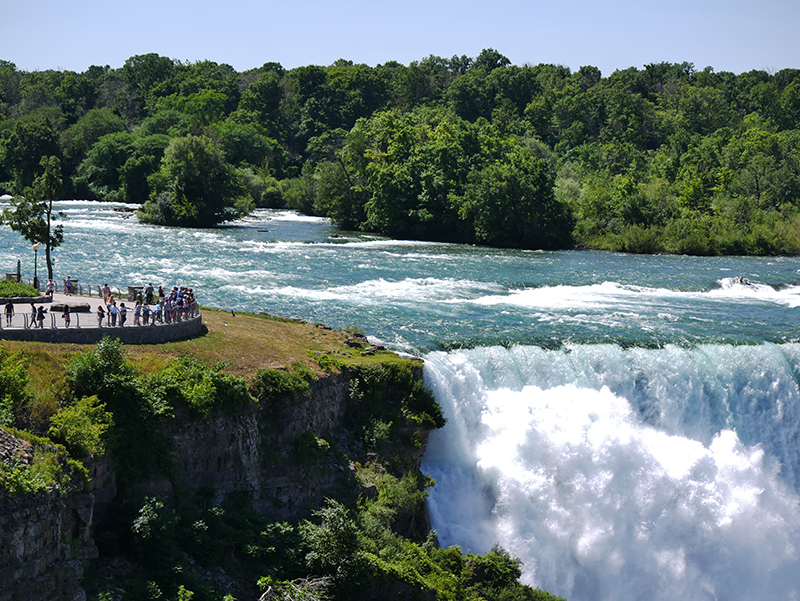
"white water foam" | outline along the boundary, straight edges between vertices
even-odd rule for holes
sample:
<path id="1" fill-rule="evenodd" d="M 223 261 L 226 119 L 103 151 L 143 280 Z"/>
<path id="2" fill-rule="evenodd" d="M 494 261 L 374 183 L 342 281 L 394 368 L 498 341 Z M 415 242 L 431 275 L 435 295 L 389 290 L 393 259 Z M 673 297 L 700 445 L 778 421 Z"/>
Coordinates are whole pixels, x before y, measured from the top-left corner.
<path id="1" fill-rule="evenodd" d="M 444 429 L 431 435 L 423 469 L 438 481 L 428 502 L 432 520 L 443 544 L 458 544 L 476 551 L 486 551 L 496 542 L 523 560 L 524 581 L 574 601 L 662 599 L 800 599 L 800 498 L 793 474 L 797 473 L 798 417 L 797 367 L 800 350 L 793 346 L 677 348 L 626 351 L 607 345 L 550 352 L 531 347 L 477 349 L 428 355 L 425 375 L 450 420 Z"/>
<path id="2" fill-rule="evenodd" d="M 735 282 L 735 277 L 719 281 L 720 287 L 707 291 L 688 291 L 627 285 L 611 282 L 581 286 L 560 285 L 512 290 L 505 294 L 497 295 L 489 295 L 469 301 L 477 304 L 487 306 L 503 305 L 516 307 L 549 308 L 556 307 L 574 310 L 584 308 L 609 308 L 624 303 L 660 302 L 680 300 L 705 300 L 715 302 L 752 302 L 753 300 L 782 305 L 792 308 L 800 306 L 800 286 L 791 286 L 778 290 L 766 284 L 740 284 Z"/>

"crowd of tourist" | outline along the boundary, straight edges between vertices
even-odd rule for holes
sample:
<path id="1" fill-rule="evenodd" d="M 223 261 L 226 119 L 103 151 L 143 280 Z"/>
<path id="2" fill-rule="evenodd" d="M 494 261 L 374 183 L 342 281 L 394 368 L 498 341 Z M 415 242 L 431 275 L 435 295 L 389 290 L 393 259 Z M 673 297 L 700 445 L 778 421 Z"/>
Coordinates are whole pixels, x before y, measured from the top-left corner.
<path id="1" fill-rule="evenodd" d="M 98 327 L 125 327 L 132 315 L 132 326 L 141 326 L 177 323 L 195 316 L 198 312 L 197 299 L 192 288 L 175 286 L 167 293 L 162 285 L 156 291 L 152 284 L 138 289 L 134 301 L 118 302 L 107 282 L 101 289 L 103 301 L 97 305 L 96 316 Z M 48 309 L 43 305 L 37 306 L 31 301 L 29 318 L 24 327 L 43 329 Z M 3 307 L 6 327 L 12 327 L 16 310 L 12 300 L 8 298 Z M 61 312 L 65 328 L 70 328 L 72 312 L 69 305 L 65 303 Z M 46 289 L 46 294 L 52 298 L 54 287 L 51 279 Z M 73 289 L 69 286 L 67 294 L 71 295 Z"/>
<path id="2" fill-rule="evenodd" d="M 167 324 L 182 321 L 195 315 L 197 311 L 197 300 L 192 288 L 176 286 L 167 294 L 162 286 L 158 286 L 157 296 L 151 283 L 137 294 L 132 308 L 122 302 L 118 305 L 107 282 L 102 288 L 103 298 L 103 305 L 98 305 L 96 314 L 98 326 L 102 327 L 105 319 L 107 325 L 113 327 L 126 325 L 129 313 L 133 315 L 132 326 Z"/>

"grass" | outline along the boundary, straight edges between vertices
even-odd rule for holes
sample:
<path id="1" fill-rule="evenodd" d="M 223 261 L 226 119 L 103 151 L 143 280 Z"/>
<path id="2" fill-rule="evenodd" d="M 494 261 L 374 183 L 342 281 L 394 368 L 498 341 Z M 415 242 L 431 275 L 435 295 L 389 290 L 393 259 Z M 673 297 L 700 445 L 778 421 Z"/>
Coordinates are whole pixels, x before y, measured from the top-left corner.
<path id="1" fill-rule="evenodd" d="M 193 339 L 156 345 L 125 345 L 123 349 L 139 374 L 149 374 L 164 368 L 176 357 L 190 357 L 209 365 L 223 362 L 227 364 L 225 371 L 251 382 L 258 370 L 281 368 L 297 363 L 304 365 L 317 374 L 323 373 L 322 365 L 363 365 L 377 363 L 409 361 L 387 351 L 364 355 L 361 348 L 354 348 L 345 344 L 353 339 L 351 334 L 299 321 L 266 315 L 215 310 L 204 308 L 201 313 L 208 332 Z M 0 343 L 10 352 L 20 351 L 30 358 L 30 391 L 39 399 L 52 398 L 64 374 L 64 366 L 73 355 L 94 347 L 90 345 L 5 341 Z"/>

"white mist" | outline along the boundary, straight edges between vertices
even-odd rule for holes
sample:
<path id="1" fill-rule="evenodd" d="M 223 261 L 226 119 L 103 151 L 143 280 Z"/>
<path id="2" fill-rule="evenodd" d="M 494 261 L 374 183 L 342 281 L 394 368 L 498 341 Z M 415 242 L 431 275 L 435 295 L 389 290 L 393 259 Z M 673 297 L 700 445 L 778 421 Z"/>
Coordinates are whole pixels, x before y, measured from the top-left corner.
<path id="1" fill-rule="evenodd" d="M 432 434 L 423 469 L 437 480 L 428 505 L 442 544 L 483 552 L 497 543 L 524 561 L 524 582 L 574 601 L 665 599 L 800 599 L 800 497 L 790 484 L 799 466 L 782 466 L 781 462 L 797 456 L 799 442 L 796 435 L 798 399 L 793 348 L 775 346 L 625 351 L 613 345 L 596 345 L 565 351 L 545 351 L 536 347 L 486 348 L 428 355 L 425 375 L 450 420 L 444 430 Z M 735 429 L 745 415 L 748 422 L 749 445 L 743 444 Z"/>

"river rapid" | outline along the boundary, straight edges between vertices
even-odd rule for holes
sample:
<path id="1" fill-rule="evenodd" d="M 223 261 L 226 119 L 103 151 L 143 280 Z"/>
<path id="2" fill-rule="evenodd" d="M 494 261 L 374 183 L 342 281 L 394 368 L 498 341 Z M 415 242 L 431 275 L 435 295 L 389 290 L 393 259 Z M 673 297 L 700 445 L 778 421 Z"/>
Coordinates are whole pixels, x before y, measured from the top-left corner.
<path id="1" fill-rule="evenodd" d="M 422 469 L 436 479 L 428 507 L 442 544 L 484 553 L 497 543 L 523 561 L 523 581 L 573 601 L 664 599 L 800 599 L 800 260 L 792 258 L 638 256 L 598 252 L 529 252 L 387 239 L 339 231 L 326 220 L 266 209 L 241 222 L 203 231 L 139 225 L 134 215 L 94 201 L 62 201 L 64 244 L 53 252 L 57 280 L 72 276 L 84 284 L 193 286 L 204 306 L 286 315 L 341 328 L 358 327 L 374 341 L 425 358 L 425 378 L 445 411 L 447 426 L 432 434 Z M 32 277 L 34 254 L 29 244 L 6 226 L 0 226 L 0 264 L 10 273 L 21 260 L 23 276 Z M 38 276 L 45 277 L 44 256 L 39 252 Z"/>

